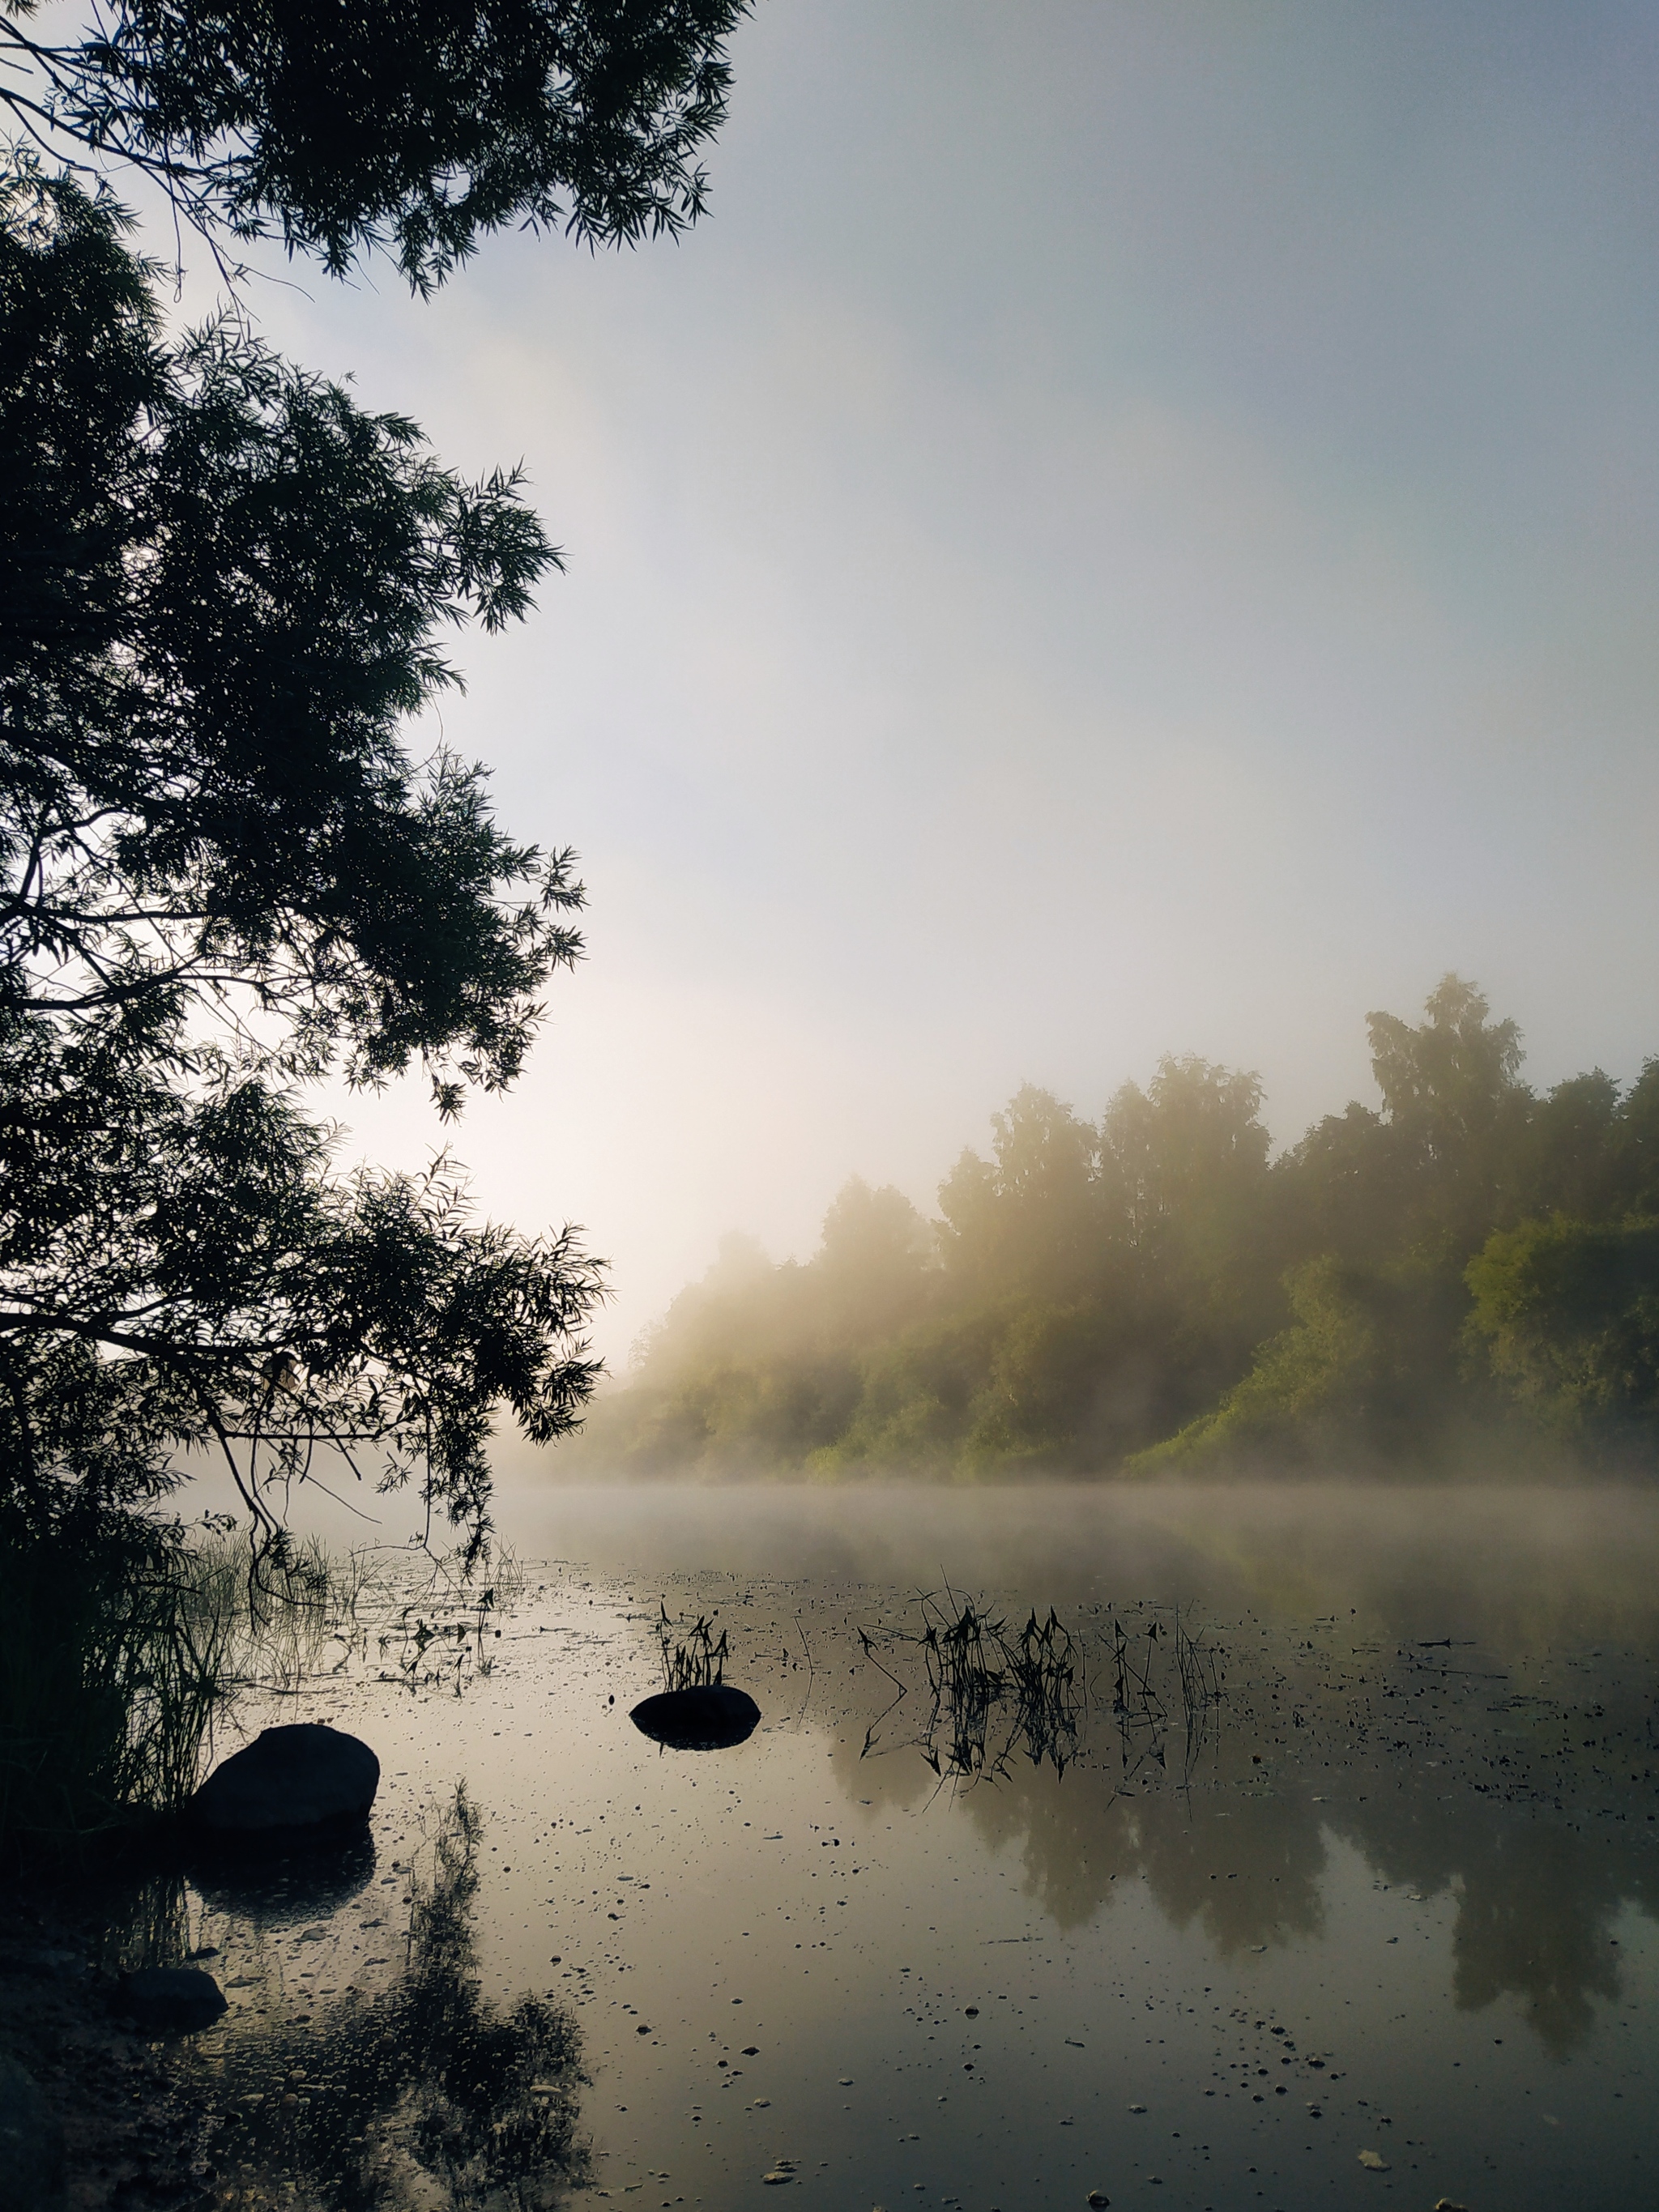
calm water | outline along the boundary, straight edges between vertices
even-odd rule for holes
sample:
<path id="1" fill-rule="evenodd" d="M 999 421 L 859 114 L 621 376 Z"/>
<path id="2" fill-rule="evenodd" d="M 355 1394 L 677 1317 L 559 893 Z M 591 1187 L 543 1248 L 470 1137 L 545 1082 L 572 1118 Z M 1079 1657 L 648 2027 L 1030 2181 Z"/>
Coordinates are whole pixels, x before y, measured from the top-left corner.
<path id="1" fill-rule="evenodd" d="M 371 1741 L 386 1770 L 371 1848 L 345 1864 L 190 1887 L 165 1944 L 213 1948 L 233 2012 L 194 2045 L 223 2193 L 270 2204 L 510 2203 L 472 2153 L 517 2143 L 529 2203 L 574 2188 L 643 2206 L 757 2207 L 789 2189 L 819 2208 L 935 2206 L 1006 2212 L 1087 2203 L 1206 2207 L 1627 2207 L 1659 2202 L 1655 2095 L 1659 1831 L 1653 1670 L 1659 1638 L 1659 1500 L 1627 1493 L 1357 1492 L 552 1492 L 508 1498 L 503 1522 L 529 1573 L 481 1672 L 441 1635 L 419 1653 L 402 1632 L 244 1719 L 328 1719 Z M 1052 1604 L 1073 1639 L 1073 1676 L 1032 1729 L 1011 1696 L 933 1698 L 918 1597 L 948 1589 L 986 1596 L 1012 1631 Z M 656 1626 L 662 1605 L 678 1624 L 709 1616 L 764 1717 L 749 1741 L 724 1753 L 665 1752 L 631 1727 L 628 1708 L 662 1684 Z M 577 2146 L 562 2169 L 550 2160 L 575 2096 Z M 581 2083 L 559 2041 L 564 2011 L 580 2029 Z"/>

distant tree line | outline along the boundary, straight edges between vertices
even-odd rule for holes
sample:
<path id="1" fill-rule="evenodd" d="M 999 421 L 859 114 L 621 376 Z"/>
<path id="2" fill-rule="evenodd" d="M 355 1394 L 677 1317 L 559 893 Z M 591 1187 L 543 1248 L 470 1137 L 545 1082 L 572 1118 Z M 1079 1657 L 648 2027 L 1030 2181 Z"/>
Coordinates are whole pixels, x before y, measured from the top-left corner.
<path id="1" fill-rule="evenodd" d="M 1374 1012 L 1367 1022 L 1380 1110 L 1354 1102 L 1272 1158 L 1259 1078 L 1189 1057 L 1164 1059 L 1147 1086 L 1124 1085 L 1096 1124 L 1029 1085 L 995 1116 L 990 1158 L 966 1151 L 939 1188 L 939 1218 L 927 1222 L 900 1192 L 850 1181 L 830 1208 L 816 1256 L 774 1266 L 750 1240 L 735 1237 L 636 1349 L 630 1384 L 597 1406 L 579 1460 L 641 1476 L 781 1474 L 828 1480 L 901 1473 L 969 1479 L 1059 1474 L 1127 1477 L 1254 1470 L 1439 1473 L 1483 1462 L 1491 1470 L 1650 1467 L 1659 1439 L 1659 1059 L 1626 1090 L 1597 1068 L 1539 1094 L 1522 1080 L 1520 1034 L 1473 985 L 1449 975 L 1429 998 L 1420 1024 Z"/>

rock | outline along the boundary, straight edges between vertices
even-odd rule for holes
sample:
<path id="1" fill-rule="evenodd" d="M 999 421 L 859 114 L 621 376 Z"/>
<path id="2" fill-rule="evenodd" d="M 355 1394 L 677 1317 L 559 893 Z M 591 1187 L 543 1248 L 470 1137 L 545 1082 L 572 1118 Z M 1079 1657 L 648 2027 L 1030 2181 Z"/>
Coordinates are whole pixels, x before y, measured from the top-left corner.
<path id="1" fill-rule="evenodd" d="M 1441 2197 L 1437 2202 L 1432 2212 L 1467 2212 L 1466 2207 L 1445 2197 Z"/>
<path id="2" fill-rule="evenodd" d="M 149 1967 L 122 1975 L 119 1996 L 123 2008 L 132 2014 L 143 2032 L 160 2033 L 197 2032 L 214 2024 L 228 2009 L 227 2002 L 214 1977 L 200 1969 L 190 1967 Z"/>
<path id="3" fill-rule="evenodd" d="M 40 2089 L 22 2067 L 9 2058 L 0 2057 L 0 2202 L 21 2212 L 52 2212 L 63 2203 L 64 2146 L 62 2130 Z"/>
<path id="4" fill-rule="evenodd" d="M 1089 2206 L 1095 2209 L 1095 2212 L 1101 2212 L 1101 2209 L 1109 2206 L 1110 2199 L 1103 2191 L 1097 2190 L 1091 2190 L 1089 2193 L 1086 2200 Z"/>
<path id="5" fill-rule="evenodd" d="M 1385 2172 L 1391 2170 L 1389 2165 L 1374 2150 L 1360 2150 L 1358 2155 L 1359 2163 L 1370 2171 Z"/>
<path id="6" fill-rule="evenodd" d="M 665 1692 L 646 1699 L 631 1710 L 629 1718 L 643 1734 L 667 1747 L 687 1750 L 706 1750 L 730 1747 L 746 1741 L 761 1718 L 759 1707 L 745 1692 L 726 1685 L 715 1685 Z"/>
<path id="7" fill-rule="evenodd" d="M 190 1817 L 199 1829 L 222 1840 L 246 1840 L 354 1829 L 366 1820 L 377 1791 L 380 1765 L 373 1751 L 360 1740 L 322 1724 L 295 1724 L 265 1729 L 254 1741 L 214 1769 L 190 1802 Z"/>

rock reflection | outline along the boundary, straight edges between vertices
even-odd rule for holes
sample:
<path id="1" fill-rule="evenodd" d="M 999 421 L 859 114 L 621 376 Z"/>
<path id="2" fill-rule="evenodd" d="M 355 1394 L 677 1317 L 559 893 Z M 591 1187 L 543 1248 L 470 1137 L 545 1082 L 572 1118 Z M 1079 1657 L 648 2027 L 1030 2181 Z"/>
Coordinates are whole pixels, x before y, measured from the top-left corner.
<path id="1" fill-rule="evenodd" d="M 428 1871 L 413 1874 L 405 1963 L 392 1985 L 375 1996 L 348 1991 L 317 2025 L 225 2040 L 216 2159 L 234 2173 L 236 2201 L 251 2207 L 312 2200 L 334 2212 L 405 2212 L 405 2208 L 453 2208 L 455 2212 L 539 2212 L 586 2179 L 587 2154 L 578 2136 L 580 2035 L 569 2011 L 533 1996 L 503 2011 L 480 1995 L 471 1916 L 477 1887 L 478 1814 L 461 1787 L 430 1838 Z"/>
<path id="2" fill-rule="evenodd" d="M 189 1869 L 195 1887 L 209 1911 L 227 1914 L 265 1934 L 278 1935 L 295 1923 L 341 1910 L 365 1890 L 375 1874 L 377 1859 L 371 1835 L 367 1830 L 342 1842 L 289 1850 L 276 1860 L 225 1850 L 194 1858 Z"/>

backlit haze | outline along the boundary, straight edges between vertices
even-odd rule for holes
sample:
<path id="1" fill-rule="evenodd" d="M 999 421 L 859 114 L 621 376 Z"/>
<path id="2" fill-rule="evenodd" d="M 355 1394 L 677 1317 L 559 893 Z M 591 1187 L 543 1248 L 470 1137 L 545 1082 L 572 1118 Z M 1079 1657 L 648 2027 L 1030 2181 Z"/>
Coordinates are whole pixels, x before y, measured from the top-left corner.
<path id="1" fill-rule="evenodd" d="M 492 764 L 500 811 L 515 834 L 579 848 L 592 899 L 586 967 L 554 988 L 544 1040 L 514 1095 L 472 1105 L 453 1140 L 486 1209 L 530 1227 L 574 1218 L 616 1271 L 599 1342 L 613 1361 L 733 1227 L 805 1257 L 828 1199 L 853 1170 L 931 1206 L 939 1176 L 1024 1079 L 1090 1115 L 1169 1049 L 1260 1069 L 1277 1143 L 1370 1088 L 1363 1015 L 1374 1006 L 1410 1016 L 1448 968 L 1521 1023 L 1538 1085 L 1597 1062 L 1626 1079 L 1658 1046 L 1659 384 L 1653 263 L 1659 179 L 1659 8 L 1606 4 L 987 4 L 971 0 L 763 0 L 735 42 L 732 118 L 710 156 L 711 216 L 684 244 L 592 258 L 555 240 L 497 239 L 430 304 L 410 303 L 389 269 L 349 290 L 304 270 L 253 295 L 268 336 L 300 360 L 421 421 L 447 461 L 473 472 L 520 459 L 568 567 L 520 633 L 457 641 L 470 690 L 445 707 L 442 736 Z M 341 1105 L 353 1155 L 417 1164 L 439 1135 L 416 1089 Z"/>

